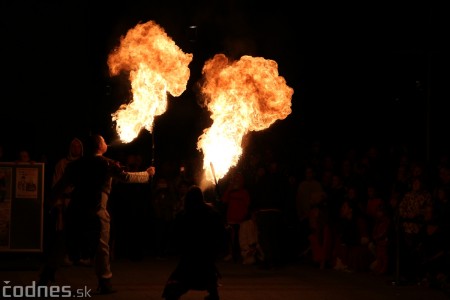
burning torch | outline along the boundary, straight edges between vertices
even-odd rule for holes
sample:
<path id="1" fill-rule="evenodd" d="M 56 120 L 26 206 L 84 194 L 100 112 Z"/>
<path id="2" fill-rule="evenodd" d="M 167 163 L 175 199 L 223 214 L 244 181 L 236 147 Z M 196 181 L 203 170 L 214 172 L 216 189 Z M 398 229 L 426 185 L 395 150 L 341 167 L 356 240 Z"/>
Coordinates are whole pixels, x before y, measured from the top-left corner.
<path id="1" fill-rule="evenodd" d="M 123 72 L 127 72 L 131 85 L 132 98 L 126 104 L 122 104 L 117 111 L 111 115 L 116 124 L 116 130 L 122 142 L 128 143 L 135 139 L 143 127 L 152 134 L 151 165 L 154 166 L 155 147 L 154 138 L 154 118 L 165 113 L 168 105 L 168 94 L 176 97 L 181 95 L 185 90 L 190 74 L 189 64 L 193 58 L 192 54 L 184 53 L 167 34 L 163 28 L 153 21 L 138 24 L 120 38 L 120 44 L 109 54 L 107 62 L 111 76 L 115 76 Z"/>

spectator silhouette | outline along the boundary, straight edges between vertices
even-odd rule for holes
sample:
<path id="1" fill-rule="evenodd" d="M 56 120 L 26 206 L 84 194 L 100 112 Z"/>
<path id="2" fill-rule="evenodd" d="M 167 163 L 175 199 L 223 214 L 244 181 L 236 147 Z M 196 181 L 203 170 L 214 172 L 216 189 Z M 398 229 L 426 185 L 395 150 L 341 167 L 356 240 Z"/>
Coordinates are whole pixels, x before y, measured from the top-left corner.
<path id="1" fill-rule="evenodd" d="M 231 181 L 227 187 L 221 200 L 226 206 L 226 222 L 230 229 L 229 252 L 225 260 L 231 259 L 235 262 L 238 262 L 241 258 L 241 250 L 239 244 L 239 234 L 240 224 L 249 217 L 249 210 L 251 198 L 249 192 L 245 186 L 245 180 L 243 174 L 239 172 L 235 172 L 232 177 Z"/>

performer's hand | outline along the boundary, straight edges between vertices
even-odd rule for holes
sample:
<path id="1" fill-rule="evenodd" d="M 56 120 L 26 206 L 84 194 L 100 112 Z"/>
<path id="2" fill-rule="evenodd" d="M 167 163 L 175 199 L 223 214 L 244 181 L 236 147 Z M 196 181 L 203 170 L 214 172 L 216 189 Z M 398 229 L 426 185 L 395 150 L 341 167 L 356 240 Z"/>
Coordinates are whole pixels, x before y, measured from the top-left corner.
<path id="1" fill-rule="evenodd" d="M 150 166 L 146 171 L 149 175 L 151 177 L 153 177 L 155 173 L 155 168 L 154 166 Z"/>

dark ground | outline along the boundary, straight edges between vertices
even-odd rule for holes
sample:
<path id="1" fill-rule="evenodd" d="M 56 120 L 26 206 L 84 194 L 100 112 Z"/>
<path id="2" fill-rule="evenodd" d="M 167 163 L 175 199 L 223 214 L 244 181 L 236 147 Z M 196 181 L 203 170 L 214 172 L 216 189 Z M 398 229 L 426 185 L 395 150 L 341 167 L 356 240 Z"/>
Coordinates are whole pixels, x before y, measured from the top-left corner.
<path id="1" fill-rule="evenodd" d="M 348 273 L 331 270 L 322 270 L 304 263 L 294 263 L 272 270 L 264 270 L 252 265 L 244 265 L 220 261 L 218 265 L 222 274 L 221 285 L 219 292 L 222 300 L 296 299 L 309 300 L 341 299 L 426 300 L 424 299 L 442 300 L 450 298 L 444 291 L 421 286 L 397 284 L 390 275 L 382 276 L 365 273 Z M 112 267 L 114 275 L 113 282 L 115 287 L 118 291 L 114 294 L 98 296 L 90 295 L 99 299 L 161 299 L 161 294 L 166 280 L 176 263 L 175 258 L 160 260 L 153 258 L 146 258 L 141 261 L 135 262 L 125 259 L 113 260 Z M 22 255 L 21 259 L 8 259 L 4 257 L 0 262 L 0 281 L 3 286 L 5 281 L 10 281 L 9 285 L 29 285 L 37 278 L 39 263 L 29 255 Z M 73 266 L 61 269 L 57 276 L 57 282 L 61 285 L 68 285 L 75 289 L 96 289 L 96 280 L 93 269 L 87 267 Z M 206 293 L 198 291 L 193 291 L 184 295 L 183 300 L 203 299 Z"/>

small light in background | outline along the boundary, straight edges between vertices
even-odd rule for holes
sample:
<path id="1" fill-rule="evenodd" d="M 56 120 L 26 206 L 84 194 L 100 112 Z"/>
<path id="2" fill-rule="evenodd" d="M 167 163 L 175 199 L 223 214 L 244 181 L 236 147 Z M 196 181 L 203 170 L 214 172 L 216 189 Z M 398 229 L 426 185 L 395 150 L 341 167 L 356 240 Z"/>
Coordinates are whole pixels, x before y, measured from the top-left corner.
<path id="1" fill-rule="evenodd" d="M 196 25 L 192 25 L 188 27 L 188 38 L 190 42 L 196 42 L 197 40 L 197 27 Z"/>

